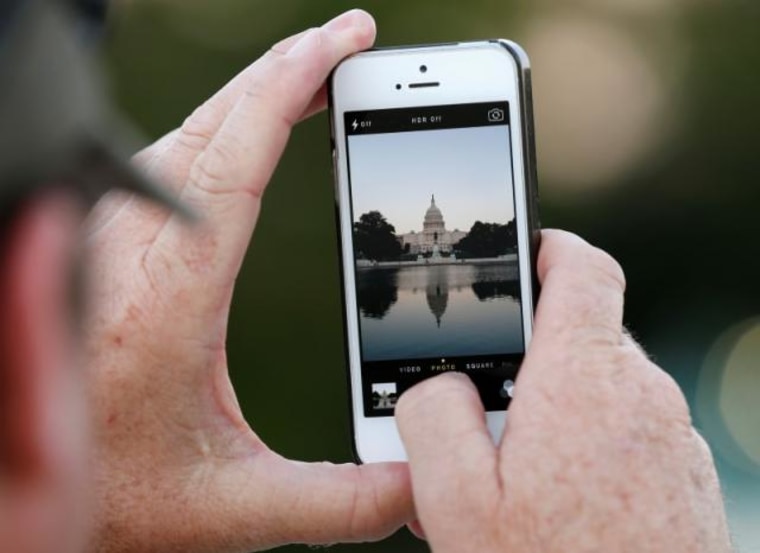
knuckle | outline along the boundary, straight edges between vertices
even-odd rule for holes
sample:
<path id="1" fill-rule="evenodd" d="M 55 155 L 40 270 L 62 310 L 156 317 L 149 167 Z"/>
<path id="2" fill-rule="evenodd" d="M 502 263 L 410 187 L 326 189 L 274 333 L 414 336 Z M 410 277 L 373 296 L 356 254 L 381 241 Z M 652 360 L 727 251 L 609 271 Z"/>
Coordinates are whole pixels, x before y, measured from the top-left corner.
<path id="1" fill-rule="evenodd" d="M 177 135 L 176 140 L 183 146 L 193 151 L 202 151 L 211 141 L 215 133 L 215 129 L 216 111 L 208 101 L 194 110 L 193 113 L 184 120 Z"/>
<path id="2" fill-rule="evenodd" d="M 624 272 L 620 264 L 608 252 L 596 247 L 592 247 L 588 255 L 588 262 L 591 267 L 599 273 L 603 280 L 609 282 L 624 291 L 626 287 L 626 280 Z"/>
<path id="3" fill-rule="evenodd" d="M 609 253 L 597 247 L 591 245 L 575 234 L 557 230 L 544 231 L 538 259 L 538 271 L 545 278 L 550 273 L 558 273 L 563 275 L 563 279 L 572 282 L 581 279 L 584 286 L 588 286 L 589 276 L 594 277 L 602 284 L 607 284 L 624 291 L 626 286 L 625 275 L 621 266 Z"/>
<path id="4" fill-rule="evenodd" d="M 310 27 L 295 35 L 291 36 L 281 40 L 272 45 L 268 51 L 272 52 L 278 60 L 281 57 L 286 55 L 291 48 L 307 35 L 317 29 L 317 27 Z"/>
<path id="5" fill-rule="evenodd" d="M 551 268 L 555 259 L 573 242 L 580 239 L 576 236 L 561 230 L 551 229 L 544 229 L 541 234 L 541 240 L 538 253 L 537 264 L 539 272 L 543 274 Z"/>
<path id="6" fill-rule="evenodd" d="M 720 497 L 721 494 L 720 485 L 714 458 L 712 451 L 708 443 L 696 430 L 692 429 L 691 439 L 692 447 L 692 456 L 693 462 L 690 473 L 690 479 L 694 489 L 703 495 L 706 494 L 713 497 Z"/>
<path id="7" fill-rule="evenodd" d="M 682 390 L 673 377 L 649 361 L 651 368 L 648 372 L 649 377 L 645 379 L 642 388 L 644 399 L 658 415 L 662 419 L 670 423 L 677 423 L 673 428 L 684 426 L 691 427 L 691 416 L 687 400 Z"/>
<path id="8" fill-rule="evenodd" d="M 323 66 L 331 57 L 331 50 L 330 46 L 331 42 L 331 34 L 321 28 L 317 27 L 317 28 L 310 29 L 309 33 L 311 33 L 314 38 L 314 49 L 312 53 L 318 63 L 314 66 Z M 308 63 L 305 67 L 309 67 Z"/>
<path id="9" fill-rule="evenodd" d="M 380 484 L 372 477 L 361 479 L 361 470 L 358 466 L 354 478 L 353 496 L 347 519 L 347 528 L 346 535 L 351 539 L 357 540 L 380 539 L 389 533 L 388 522 L 388 514 L 384 508 L 379 494 Z"/>
<path id="10" fill-rule="evenodd" d="M 357 466 L 352 475 L 352 497 L 348 511 L 348 515 L 345 519 L 346 523 L 346 530 L 344 533 L 352 539 L 358 538 L 367 532 L 365 517 L 360 516 L 361 509 L 361 505 L 366 495 L 366 486 L 364 486 L 360 477 L 360 470 Z"/>
<path id="11" fill-rule="evenodd" d="M 325 34 L 324 30 L 320 27 L 316 26 L 308 27 L 304 33 L 304 37 L 311 35 L 314 35 L 318 38 L 317 43 L 320 44 L 324 41 Z"/>
<path id="12" fill-rule="evenodd" d="M 234 134 L 226 134 L 223 140 L 219 139 L 212 141 L 207 148 L 206 163 L 213 167 L 217 172 L 221 173 L 224 168 L 232 166 L 238 162 L 240 157 L 238 153 L 241 151 L 240 145 Z"/>
<path id="13" fill-rule="evenodd" d="M 712 450 L 705 438 L 696 430 L 692 428 L 692 437 L 697 454 L 696 458 L 709 462 L 710 464 L 714 463 Z"/>
<path id="14" fill-rule="evenodd" d="M 555 229 L 544 229 L 542 232 L 540 246 L 538 254 L 538 266 L 547 269 L 556 264 L 557 262 L 566 258 L 575 259 L 586 249 L 591 247 L 589 244 L 577 235 L 563 230 Z"/>
<path id="15" fill-rule="evenodd" d="M 325 69 L 330 67 L 339 60 L 333 59 L 335 54 L 331 34 L 327 31 L 319 27 L 312 27 L 305 31 L 299 42 L 305 40 L 310 40 L 308 56 L 288 55 L 290 50 L 283 54 L 280 46 L 275 45 L 273 64 L 275 70 L 272 74 L 281 81 L 290 85 L 302 86 L 304 82 L 312 82 L 318 78 L 323 81 Z"/>
<path id="16" fill-rule="evenodd" d="M 269 49 L 266 56 L 265 55 L 263 59 L 271 58 L 276 59 L 286 55 L 291 47 L 296 43 L 297 39 L 297 34 L 280 40 L 272 45 Z"/>
<path id="17" fill-rule="evenodd" d="M 192 165 L 188 176 L 189 180 L 194 187 L 205 192 L 215 193 L 224 191 L 227 184 L 229 168 L 234 166 L 236 159 L 233 147 L 226 142 L 216 140 L 211 142 L 207 148 Z"/>
<path id="18" fill-rule="evenodd" d="M 223 180 L 223 175 L 219 173 L 218 168 L 202 160 L 199 160 L 192 165 L 188 175 L 188 181 L 194 191 L 212 192 L 218 189 Z"/>

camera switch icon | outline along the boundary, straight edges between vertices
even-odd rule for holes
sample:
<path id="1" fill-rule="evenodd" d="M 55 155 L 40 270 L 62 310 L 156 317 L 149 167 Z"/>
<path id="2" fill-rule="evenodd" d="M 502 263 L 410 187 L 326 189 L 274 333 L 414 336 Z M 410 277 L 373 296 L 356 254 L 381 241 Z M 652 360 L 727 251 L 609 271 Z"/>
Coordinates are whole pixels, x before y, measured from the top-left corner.
<path id="1" fill-rule="evenodd" d="M 513 398 L 514 388 L 515 383 L 512 379 L 508 379 L 504 381 L 504 382 L 502 387 L 499 392 L 502 397 L 506 399 L 507 398 Z"/>
<path id="2" fill-rule="evenodd" d="M 493 108 L 488 111 L 488 121 L 493 123 L 500 122 L 504 121 L 505 113 L 503 109 L 497 108 Z"/>

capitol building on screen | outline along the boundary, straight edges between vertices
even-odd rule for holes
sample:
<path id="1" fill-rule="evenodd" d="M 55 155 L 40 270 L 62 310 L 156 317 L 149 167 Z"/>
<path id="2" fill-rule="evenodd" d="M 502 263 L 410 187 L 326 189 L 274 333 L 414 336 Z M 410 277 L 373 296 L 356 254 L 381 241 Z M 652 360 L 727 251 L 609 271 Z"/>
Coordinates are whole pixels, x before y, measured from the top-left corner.
<path id="1" fill-rule="evenodd" d="M 452 231 L 446 229 L 442 213 L 435 203 L 435 197 L 431 196 L 431 203 L 424 216 L 422 233 L 413 231 L 399 236 L 399 240 L 406 253 L 422 255 L 436 253 L 449 253 L 453 250 L 453 246 L 469 233 L 456 229 Z"/>

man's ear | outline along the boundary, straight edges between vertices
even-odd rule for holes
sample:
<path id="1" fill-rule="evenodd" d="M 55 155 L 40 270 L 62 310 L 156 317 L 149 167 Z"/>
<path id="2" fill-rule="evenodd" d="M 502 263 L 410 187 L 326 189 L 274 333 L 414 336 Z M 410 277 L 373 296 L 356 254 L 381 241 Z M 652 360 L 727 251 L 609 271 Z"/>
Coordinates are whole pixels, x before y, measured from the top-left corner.
<path id="1" fill-rule="evenodd" d="M 82 406 L 84 400 L 72 366 L 74 352 L 69 327 L 69 277 L 77 228 L 76 210 L 59 195 L 31 201 L 9 225 L 3 229 L 0 266 L 0 435 L 0 542 L 4 550 L 37 552 L 69 550 L 80 537 L 73 535 L 81 525 L 83 476 L 84 451 Z"/>

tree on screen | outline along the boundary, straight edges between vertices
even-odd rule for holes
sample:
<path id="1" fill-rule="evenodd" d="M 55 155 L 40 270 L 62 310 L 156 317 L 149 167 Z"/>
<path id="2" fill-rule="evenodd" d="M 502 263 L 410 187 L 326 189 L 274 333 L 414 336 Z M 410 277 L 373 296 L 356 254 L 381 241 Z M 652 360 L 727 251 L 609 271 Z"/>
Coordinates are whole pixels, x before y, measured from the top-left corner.
<path id="1" fill-rule="evenodd" d="M 517 244 L 514 219 L 506 224 L 475 222 L 467 235 L 453 247 L 461 256 L 471 258 L 484 258 L 495 257 L 514 252 Z"/>
<path id="2" fill-rule="evenodd" d="M 379 211 L 371 211 L 360 216 L 359 221 L 354 223 L 354 244 L 357 258 L 378 261 L 393 261 L 398 260 L 402 253 L 402 247 L 395 233 L 395 229 Z"/>

